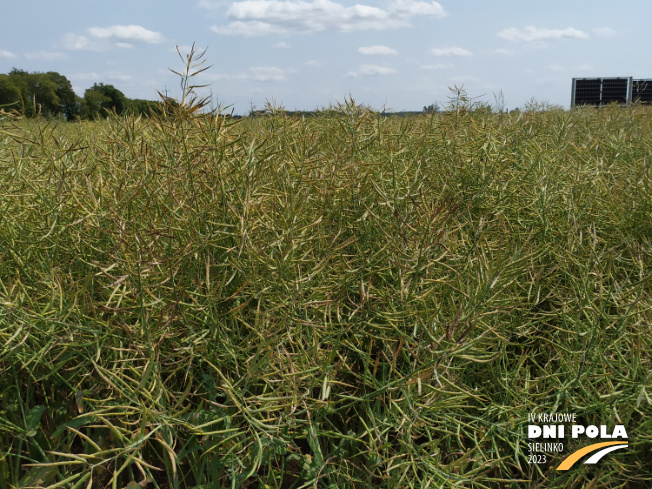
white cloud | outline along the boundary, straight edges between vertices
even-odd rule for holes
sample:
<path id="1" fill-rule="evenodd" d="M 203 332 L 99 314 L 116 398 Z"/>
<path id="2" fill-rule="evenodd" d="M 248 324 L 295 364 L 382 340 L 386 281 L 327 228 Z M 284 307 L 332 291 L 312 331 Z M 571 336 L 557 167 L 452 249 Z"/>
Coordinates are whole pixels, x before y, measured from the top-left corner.
<path id="1" fill-rule="evenodd" d="M 604 38 L 610 38 L 616 36 L 616 32 L 614 29 L 607 27 L 601 27 L 599 28 L 595 28 L 592 32 L 597 36 L 595 37 Z"/>
<path id="2" fill-rule="evenodd" d="M 583 31 L 570 27 L 563 29 L 551 29 L 539 28 L 532 26 L 528 26 L 523 29 L 519 29 L 514 27 L 505 29 L 497 33 L 497 37 L 512 41 L 520 41 L 529 42 L 550 40 L 572 38 L 586 39 L 590 36 Z"/>
<path id="3" fill-rule="evenodd" d="M 160 43 L 164 41 L 164 37 L 161 33 L 152 31 L 138 25 L 115 25 L 107 27 L 92 27 L 87 30 L 94 38 L 121 41 L 142 42 L 154 44 Z"/>
<path id="4" fill-rule="evenodd" d="M 377 30 L 391 29 L 409 26 L 411 18 L 417 15 L 438 18 L 445 16 L 445 12 L 439 3 L 410 0 L 394 0 L 386 10 L 375 6 L 358 4 L 348 7 L 331 0 L 245 0 L 232 3 L 225 14 L 230 21 L 227 25 L 210 27 L 215 33 L 227 35 L 257 36 L 276 33 L 336 31 Z"/>
<path id="5" fill-rule="evenodd" d="M 107 43 L 112 44 L 120 48 L 131 48 L 133 43 L 142 43 L 157 44 L 163 42 L 166 38 L 159 32 L 152 31 L 138 25 L 114 25 L 106 27 L 92 27 L 87 29 L 87 35 L 81 35 L 70 33 L 64 35 L 62 44 L 65 48 L 73 50 L 93 50 L 98 51 L 107 47 Z"/>
<path id="6" fill-rule="evenodd" d="M 396 70 L 392 68 L 376 65 L 364 64 L 359 67 L 359 70 L 356 72 L 349 72 L 348 76 L 354 77 L 361 76 L 376 76 L 396 74 Z"/>
<path id="7" fill-rule="evenodd" d="M 463 48 L 459 47 L 448 47 L 444 48 L 433 48 L 430 53 L 435 56 L 462 56 L 466 57 L 473 56 L 471 52 Z"/>
<path id="8" fill-rule="evenodd" d="M 65 48 L 73 50 L 82 50 L 86 49 L 93 50 L 97 50 L 100 48 L 95 44 L 93 44 L 89 38 L 85 36 L 69 33 L 64 35 L 62 44 Z"/>
<path id="9" fill-rule="evenodd" d="M 398 15 L 413 16 L 444 17 L 446 13 L 442 6 L 437 2 L 431 1 L 431 2 L 408 0 L 395 0 L 390 7 L 390 11 Z"/>
<path id="10" fill-rule="evenodd" d="M 358 48 L 358 53 L 365 55 L 395 55 L 399 53 L 395 49 L 382 45 L 375 45 L 373 46 L 362 47 Z"/>
<path id="11" fill-rule="evenodd" d="M 0 50 L 0 57 L 7 58 L 16 58 L 19 57 L 15 54 L 9 51 L 5 50 Z"/>
<path id="12" fill-rule="evenodd" d="M 222 27 L 218 26 L 211 26 L 211 30 L 217 34 L 238 36 L 238 35 L 247 37 L 286 33 L 287 31 L 268 23 L 257 21 L 250 21 L 244 22 L 237 21 L 229 23 L 227 26 Z"/>
<path id="13" fill-rule="evenodd" d="M 291 46 L 289 43 L 282 41 L 280 41 L 274 44 L 275 49 L 276 48 L 285 49 L 291 48 Z"/>

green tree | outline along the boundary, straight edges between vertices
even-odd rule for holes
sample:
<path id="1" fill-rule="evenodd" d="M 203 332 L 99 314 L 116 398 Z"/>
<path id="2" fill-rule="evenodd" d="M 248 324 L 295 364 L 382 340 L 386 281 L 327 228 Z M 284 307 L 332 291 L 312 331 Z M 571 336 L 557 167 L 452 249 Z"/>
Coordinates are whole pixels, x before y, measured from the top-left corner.
<path id="1" fill-rule="evenodd" d="M 31 73 L 19 69 L 13 68 L 9 75 L 15 87 L 19 88 L 21 103 L 21 111 L 25 116 L 30 117 L 38 114 L 51 115 L 56 115 L 59 110 L 59 98 L 56 92 L 56 85 L 46 74 L 37 72 Z"/>
<path id="2" fill-rule="evenodd" d="M 7 77 L 0 88 L 0 100 L 15 104 L 17 109 L 25 116 L 31 117 L 37 114 L 48 116 L 54 116 L 62 114 L 69 119 L 79 115 L 80 109 L 79 99 L 75 94 L 69 80 L 64 76 L 56 72 L 41 73 L 37 72 L 30 73 L 21 69 L 13 68 L 9 74 L 2 77 Z"/>
<path id="3" fill-rule="evenodd" d="M 63 113 L 67 120 L 71 120 L 81 115 L 81 104 L 79 98 L 75 93 L 69 80 L 64 76 L 56 72 L 49 72 L 45 75 L 56 85 L 56 94 L 59 100 L 59 113 Z"/>
<path id="4" fill-rule="evenodd" d="M 101 105 L 100 111 L 99 115 L 104 116 L 108 115 L 108 112 L 115 111 L 115 113 L 120 114 L 124 113 L 127 108 L 128 100 L 123 93 L 112 85 L 106 85 L 102 83 L 96 83 L 88 90 L 85 92 L 91 91 L 101 95 L 106 99 Z M 94 94 L 93 96 L 97 98 Z"/>
<path id="5" fill-rule="evenodd" d="M 99 91 L 93 88 L 91 88 L 86 90 L 84 96 L 82 104 L 82 116 L 87 119 L 93 119 L 106 116 L 108 110 L 110 110 L 111 103 L 111 99 Z"/>
<path id="6" fill-rule="evenodd" d="M 28 83 L 29 73 L 23 70 L 13 68 L 8 75 L 8 77 L 18 96 L 19 105 L 17 109 L 20 113 L 29 117 L 32 115 L 32 106 L 28 102 L 29 95 L 28 94 Z"/>
<path id="7" fill-rule="evenodd" d="M 434 103 L 423 107 L 423 112 L 427 114 L 439 113 L 442 110 L 437 102 Z"/>
<path id="8" fill-rule="evenodd" d="M 17 86 L 9 75 L 0 74 L 0 108 L 9 111 L 11 109 L 21 111 L 22 107 L 21 100 L 21 91 L 19 86 Z"/>
<path id="9" fill-rule="evenodd" d="M 45 73 L 37 72 L 30 73 L 21 69 L 13 68 L 9 74 L 0 74 L 0 107 L 5 106 L 6 110 L 16 110 L 26 117 L 41 115 L 48 117 L 62 116 L 69 121 L 81 117 L 92 119 L 106 116 L 110 113 L 121 115 L 128 111 L 138 115 L 149 116 L 152 111 L 159 113 L 162 109 L 161 103 L 152 101 L 136 99 L 130 100 L 121 91 L 109 84 L 97 83 L 85 91 L 83 99 L 76 95 L 69 80 L 65 76 L 53 71 Z"/>
<path id="10" fill-rule="evenodd" d="M 57 86 L 45 73 L 31 73 L 27 79 L 28 95 L 32 102 L 32 109 L 37 111 L 38 114 L 42 114 L 48 116 L 52 116 L 57 115 L 60 109 L 60 100 L 57 94 Z"/>

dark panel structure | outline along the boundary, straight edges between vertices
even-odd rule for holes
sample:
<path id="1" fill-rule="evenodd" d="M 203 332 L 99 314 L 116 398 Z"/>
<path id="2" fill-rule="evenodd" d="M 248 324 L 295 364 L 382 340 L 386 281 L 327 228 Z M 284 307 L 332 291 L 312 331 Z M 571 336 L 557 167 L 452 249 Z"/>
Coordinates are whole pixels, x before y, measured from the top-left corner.
<path id="1" fill-rule="evenodd" d="M 645 104 L 652 104 L 652 79 L 643 79 L 641 80 L 633 80 L 632 89 L 632 101 Z"/>
<path id="2" fill-rule="evenodd" d="M 601 104 L 606 105 L 611 103 L 626 104 L 630 99 L 632 79 L 630 78 L 602 78 L 602 85 Z"/>
<path id="3" fill-rule="evenodd" d="M 626 104 L 631 101 L 632 91 L 632 77 L 612 78 L 573 78 L 571 106 L 580 105 L 584 105 L 603 106 L 611 103 Z"/>
<path id="4" fill-rule="evenodd" d="M 601 97 L 601 79 L 574 79 L 573 92 L 573 100 L 571 105 L 600 105 Z"/>

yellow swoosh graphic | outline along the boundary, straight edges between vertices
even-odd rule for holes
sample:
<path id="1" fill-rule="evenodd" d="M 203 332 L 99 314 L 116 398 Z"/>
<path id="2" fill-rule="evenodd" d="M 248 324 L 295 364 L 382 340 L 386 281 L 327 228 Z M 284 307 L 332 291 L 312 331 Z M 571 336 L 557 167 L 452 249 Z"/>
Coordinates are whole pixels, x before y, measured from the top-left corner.
<path id="1" fill-rule="evenodd" d="M 567 470 L 571 468 L 580 458 L 589 453 L 604 447 L 615 445 L 627 445 L 628 442 L 616 441 L 614 442 L 604 442 L 593 444 L 578 450 L 570 455 L 558 466 L 556 470 Z"/>

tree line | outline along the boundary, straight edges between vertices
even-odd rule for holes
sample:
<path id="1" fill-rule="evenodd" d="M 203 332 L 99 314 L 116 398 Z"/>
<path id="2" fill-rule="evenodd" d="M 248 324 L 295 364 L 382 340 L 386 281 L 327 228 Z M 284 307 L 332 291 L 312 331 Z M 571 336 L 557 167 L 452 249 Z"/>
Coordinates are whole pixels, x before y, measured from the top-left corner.
<path id="1" fill-rule="evenodd" d="M 158 111 L 161 107 L 160 102 L 138 99 L 129 99 L 120 90 L 109 84 L 97 83 L 85 90 L 83 98 L 76 95 L 69 80 L 64 76 L 56 72 L 29 72 L 14 68 L 7 74 L 0 74 L 0 110 L 15 111 L 26 117 L 42 116 L 65 119 L 70 121 L 84 119 L 93 120 L 99 117 L 105 117 L 112 113 L 121 114 L 130 113 L 147 116 L 153 111 Z"/>

